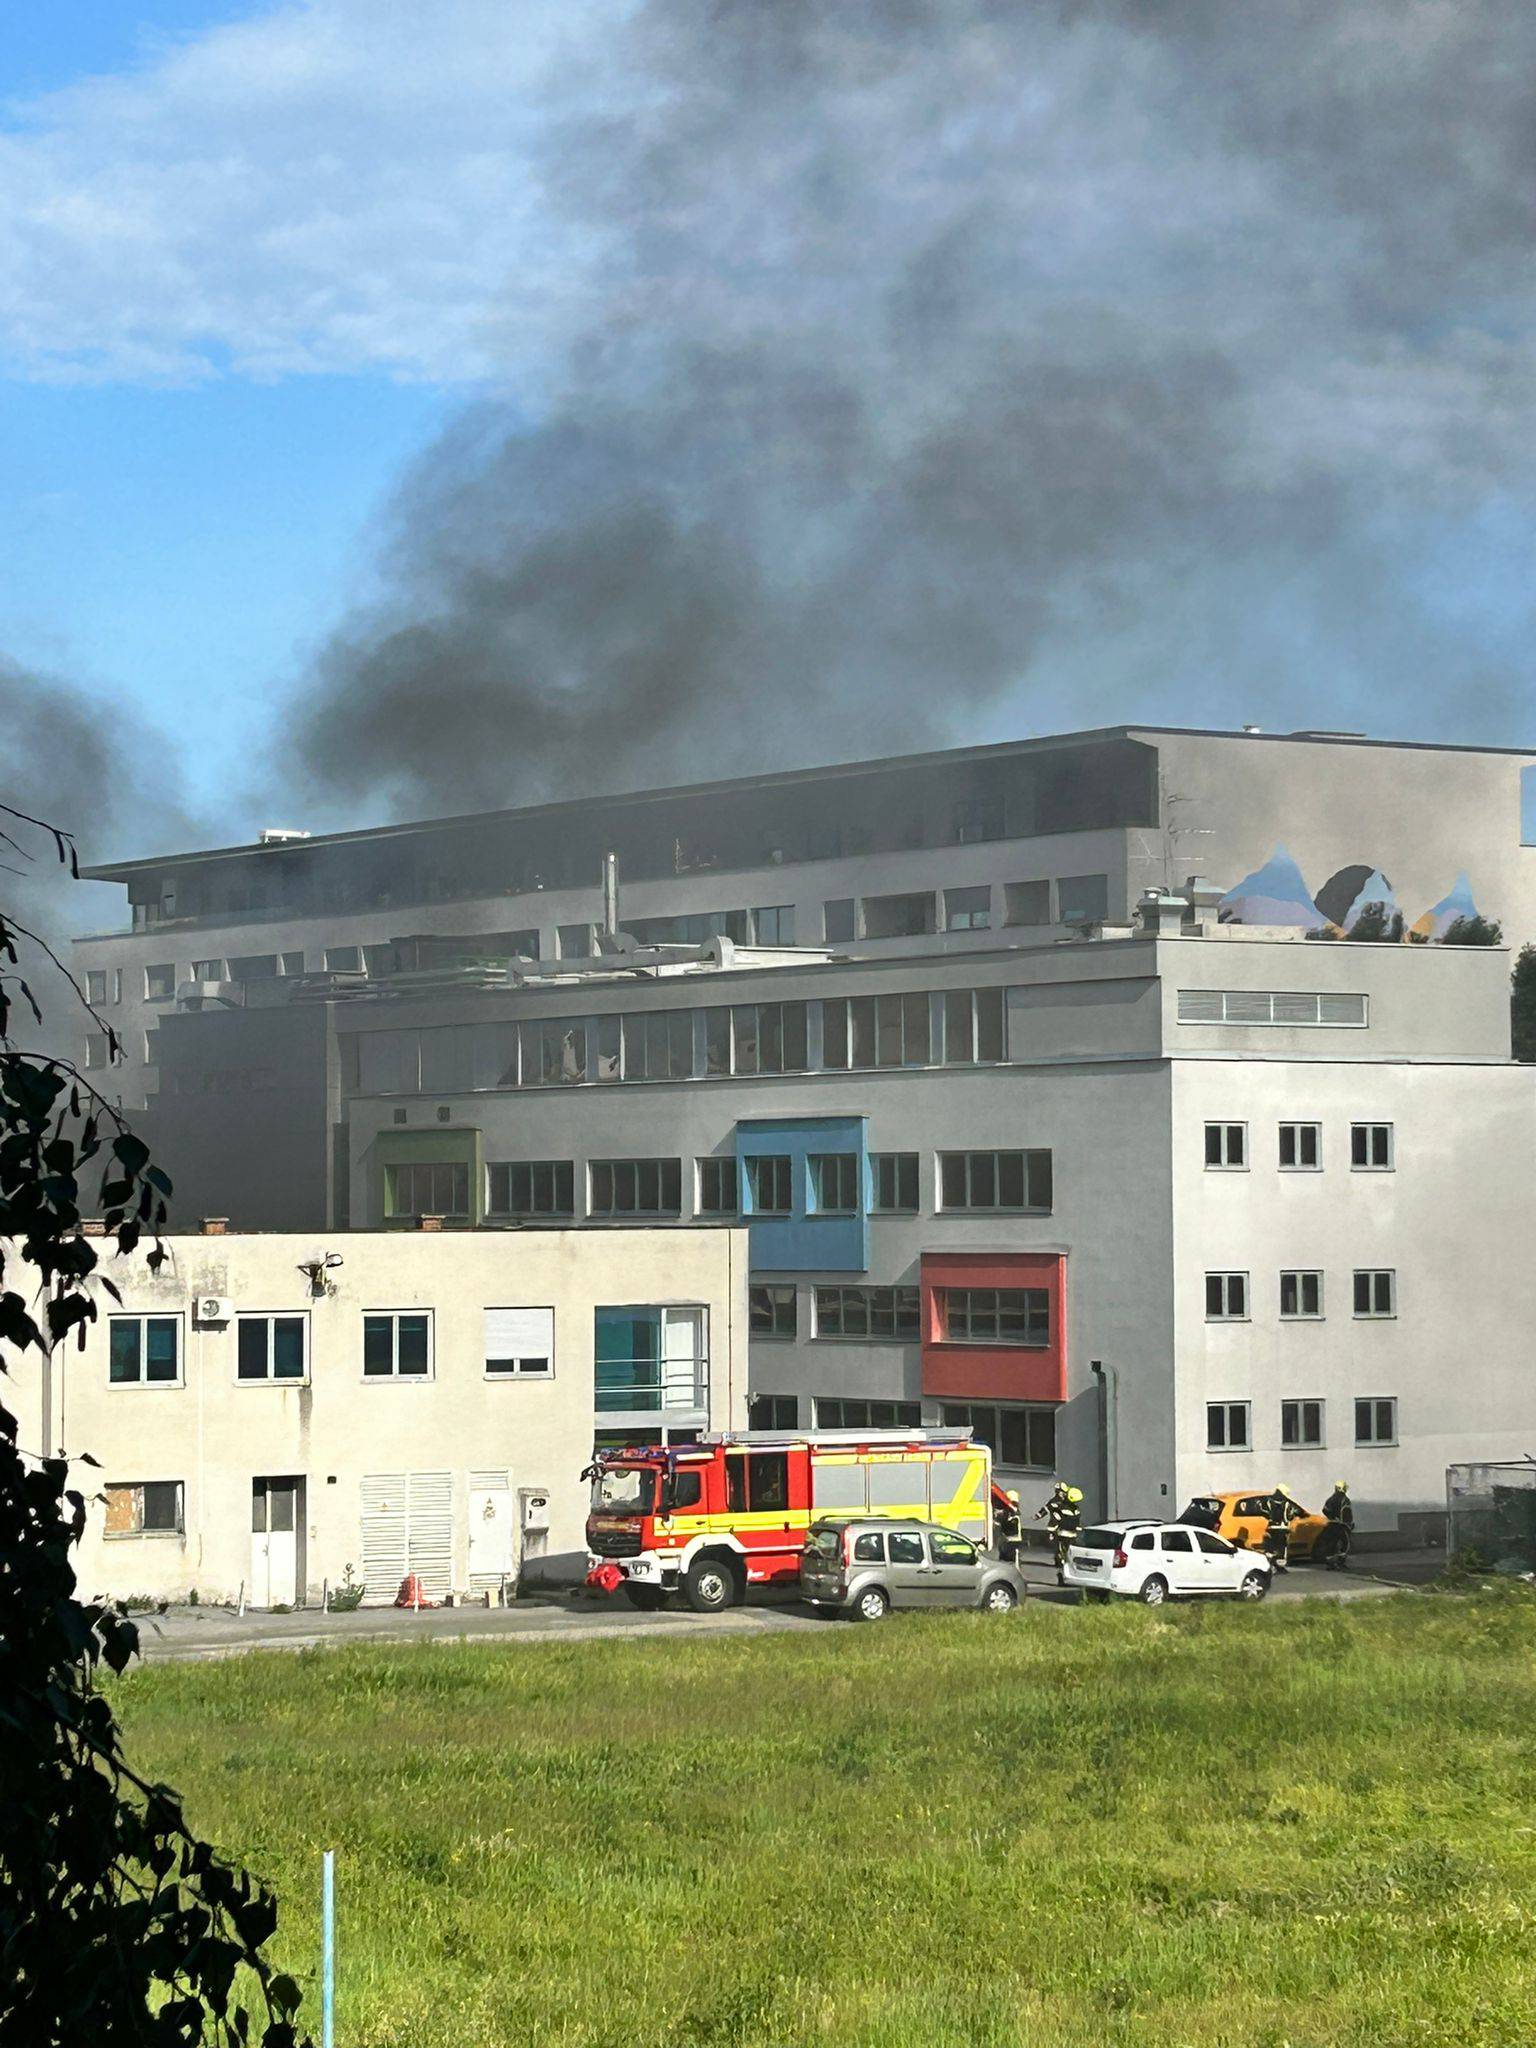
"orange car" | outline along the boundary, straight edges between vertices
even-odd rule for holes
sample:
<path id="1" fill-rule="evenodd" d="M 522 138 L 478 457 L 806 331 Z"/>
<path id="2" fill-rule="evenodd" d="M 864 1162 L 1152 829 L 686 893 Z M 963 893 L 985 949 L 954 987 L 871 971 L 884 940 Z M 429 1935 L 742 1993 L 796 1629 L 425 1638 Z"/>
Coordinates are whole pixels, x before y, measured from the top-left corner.
<path id="1" fill-rule="evenodd" d="M 1229 1492 L 1195 1497 L 1179 1518 L 1181 1522 L 1208 1529 L 1237 1546 L 1262 1549 L 1269 1522 L 1269 1494 Z M 1310 1512 L 1292 1499 L 1288 1504 L 1288 1560 L 1327 1564 L 1349 1548 L 1349 1534 L 1342 1524 Z"/>

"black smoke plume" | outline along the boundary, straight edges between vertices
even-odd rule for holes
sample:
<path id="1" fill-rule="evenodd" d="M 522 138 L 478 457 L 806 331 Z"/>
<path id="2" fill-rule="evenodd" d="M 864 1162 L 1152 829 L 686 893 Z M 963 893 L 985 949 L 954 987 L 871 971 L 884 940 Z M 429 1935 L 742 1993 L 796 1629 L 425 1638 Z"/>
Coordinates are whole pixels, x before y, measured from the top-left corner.
<path id="1" fill-rule="evenodd" d="M 552 356 L 521 358 L 516 279 L 505 310 L 510 398 L 477 405 L 418 461 L 399 491 L 382 554 L 383 594 L 325 647 L 301 702 L 296 755 L 322 806 L 463 809 L 1119 718 L 1176 698 L 1189 722 L 1368 723 L 1407 735 L 1512 738 L 1526 700 L 1522 666 L 1439 607 L 1420 570 L 1444 532 L 1532 498 L 1531 240 L 1536 218 L 1536 11 L 1416 0 L 1080 0 L 656 0 L 616 19 L 606 89 L 587 119 L 551 128 L 541 169 L 552 232 L 570 236 L 573 317 Z M 1514 576 L 1494 602 L 1529 605 Z"/>

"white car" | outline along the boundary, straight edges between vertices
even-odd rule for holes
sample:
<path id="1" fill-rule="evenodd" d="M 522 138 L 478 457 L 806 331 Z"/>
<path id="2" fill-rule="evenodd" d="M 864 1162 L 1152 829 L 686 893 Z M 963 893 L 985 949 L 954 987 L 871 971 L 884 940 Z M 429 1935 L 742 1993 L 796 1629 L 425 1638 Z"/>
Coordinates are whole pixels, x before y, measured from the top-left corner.
<path id="1" fill-rule="evenodd" d="M 1180 1524 L 1132 1521 L 1100 1524 L 1086 1529 L 1070 1542 L 1064 1568 L 1065 1582 L 1091 1598 L 1107 1599 L 1112 1593 L 1155 1605 L 1171 1597 L 1218 1595 L 1255 1600 L 1264 1598 L 1271 1586 L 1272 1566 L 1266 1558 L 1233 1545 L 1206 1530 Z"/>

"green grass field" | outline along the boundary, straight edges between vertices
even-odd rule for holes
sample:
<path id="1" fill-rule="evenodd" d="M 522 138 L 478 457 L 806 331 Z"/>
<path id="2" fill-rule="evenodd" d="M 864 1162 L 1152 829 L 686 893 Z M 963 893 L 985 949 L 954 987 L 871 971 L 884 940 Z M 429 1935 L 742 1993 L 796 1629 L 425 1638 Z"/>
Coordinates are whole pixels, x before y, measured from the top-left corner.
<path id="1" fill-rule="evenodd" d="M 545 1646 L 371 1648 L 140 1670 L 115 1688 L 135 1759 L 185 1790 L 194 1822 L 275 1885 L 286 1906 L 276 1951 L 306 1986 L 315 1982 L 320 1849 L 339 1848 L 339 2048 L 534 2043 L 609 2048 L 860 2043 L 872 2048 L 1088 2048 L 1322 2048 L 1322 2044 L 1511 2044 L 1536 2035 L 1536 1602 L 1521 1588 L 1487 1594 L 1280 1607 L 916 1616 L 869 1629 Z"/>

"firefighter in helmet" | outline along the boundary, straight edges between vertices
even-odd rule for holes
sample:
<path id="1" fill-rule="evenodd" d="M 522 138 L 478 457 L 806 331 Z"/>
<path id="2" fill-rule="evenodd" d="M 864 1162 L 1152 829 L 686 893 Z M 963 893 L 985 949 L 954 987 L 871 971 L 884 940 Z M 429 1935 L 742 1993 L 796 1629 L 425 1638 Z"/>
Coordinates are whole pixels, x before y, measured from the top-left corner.
<path id="1" fill-rule="evenodd" d="M 1036 1518 L 1045 1520 L 1052 1544 L 1058 1583 L 1064 1583 L 1064 1567 L 1068 1546 L 1081 1532 L 1083 1491 L 1059 1479 L 1045 1505 L 1037 1511 Z"/>
<path id="2" fill-rule="evenodd" d="M 1289 1525 L 1295 1511 L 1288 1489 L 1282 1483 L 1267 1498 L 1267 1522 L 1263 1544 L 1264 1552 L 1277 1570 L 1287 1569 Z"/>
<path id="3" fill-rule="evenodd" d="M 1354 1512 L 1346 1481 L 1340 1479 L 1335 1481 L 1333 1490 L 1323 1504 L 1322 1513 L 1331 1526 L 1328 1532 L 1329 1540 L 1324 1561 L 1326 1570 L 1345 1570 L 1353 1538 Z"/>

